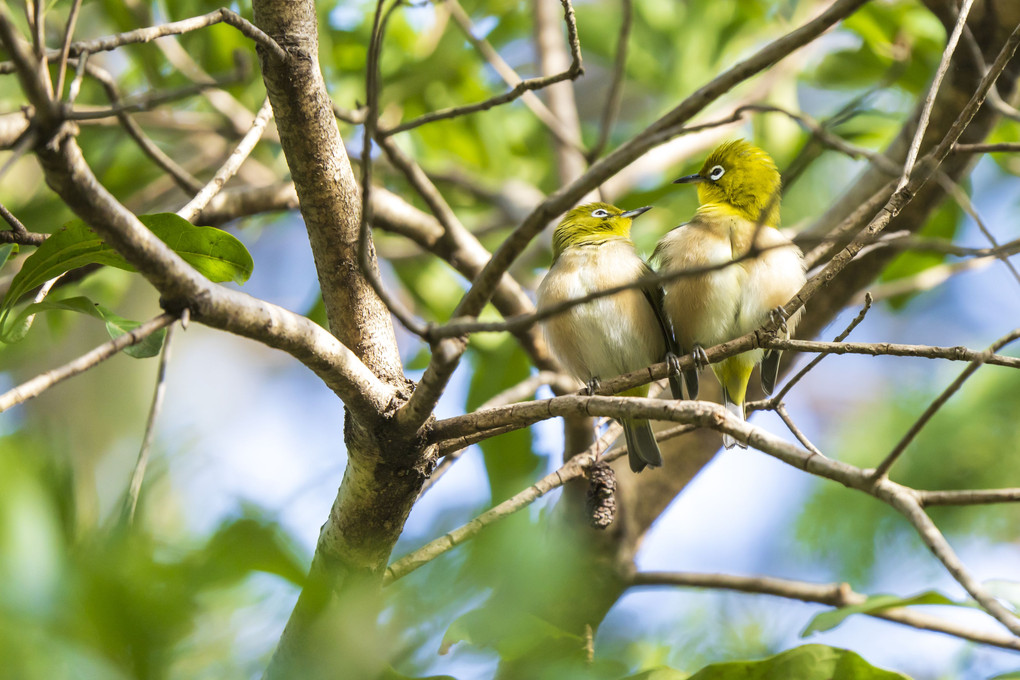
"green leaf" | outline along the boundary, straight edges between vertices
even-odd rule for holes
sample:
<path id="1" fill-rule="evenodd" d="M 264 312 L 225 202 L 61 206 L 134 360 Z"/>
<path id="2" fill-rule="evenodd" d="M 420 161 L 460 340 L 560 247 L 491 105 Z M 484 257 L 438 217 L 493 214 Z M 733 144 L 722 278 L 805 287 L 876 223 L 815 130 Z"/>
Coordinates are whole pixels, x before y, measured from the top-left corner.
<path id="1" fill-rule="evenodd" d="M 1015 671 L 1002 674 L 992 677 L 988 680 L 1016 680 L 1020 679 L 1020 670 Z"/>
<path id="2" fill-rule="evenodd" d="M 52 235 L 29 256 L 13 280 L 0 308 L 0 327 L 13 306 L 28 291 L 57 276 L 70 270 L 90 264 L 100 264 L 131 271 L 136 271 L 124 258 L 107 245 L 82 220 L 73 220 Z M 194 268 L 214 282 L 233 281 L 241 284 L 249 278 L 253 268 L 252 258 L 242 243 L 227 232 L 211 227 L 198 227 L 172 213 L 139 216 L 140 221 Z"/>
<path id="3" fill-rule="evenodd" d="M 742 661 L 713 664 L 704 668 L 692 676 L 689 680 L 774 680 L 778 679 L 817 680 L 909 680 L 905 675 L 876 668 L 852 651 L 820 645 L 805 645 L 759 661 Z"/>
<path id="4" fill-rule="evenodd" d="M 801 638 L 815 633 L 829 630 L 838 626 L 848 617 L 855 614 L 870 614 L 892 608 L 919 605 L 940 605 L 971 606 L 964 603 L 956 602 L 935 591 L 929 591 L 906 598 L 893 595 L 870 595 L 865 602 L 824 612 L 814 617 L 805 629 L 801 633 Z"/>
<path id="5" fill-rule="evenodd" d="M 83 296 L 58 300 L 45 300 L 38 303 L 33 303 L 24 308 L 12 323 L 4 325 L 0 331 L 0 341 L 10 344 L 22 340 L 29 330 L 31 317 L 40 312 L 53 311 L 71 311 L 88 315 L 103 321 L 110 336 L 114 339 L 139 327 L 141 323 L 124 318 Z M 161 329 L 147 337 L 141 342 L 123 349 L 125 353 L 136 358 L 148 358 L 160 353 L 165 336 L 165 329 Z"/>
<path id="6" fill-rule="evenodd" d="M 0 246 L 0 267 L 1 269 L 10 257 L 17 249 L 17 244 L 10 243 Z"/>

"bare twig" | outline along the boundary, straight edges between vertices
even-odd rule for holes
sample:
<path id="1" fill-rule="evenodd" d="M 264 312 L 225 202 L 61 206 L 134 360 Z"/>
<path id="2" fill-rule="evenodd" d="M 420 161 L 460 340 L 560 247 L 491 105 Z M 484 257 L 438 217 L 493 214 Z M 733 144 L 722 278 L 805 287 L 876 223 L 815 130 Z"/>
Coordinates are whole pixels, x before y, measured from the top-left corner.
<path id="1" fill-rule="evenodd" d="M 222 8 L 204 15 L 183 20 L 135 30 L 92 40 L 72 43 L 69 50 L 70 56 L 76 56 L 86 51 L 91 53 L 110 51 L 129 44 L 146 43 L 165 36 L 178 35 L 210 26 L 219 23 L 227 23 L 280 59 L 285 60 L 289 58 L 288 53 L 273 39 L 253 24 L 229 9 Z M 59 52 L 55 52 L 52 56 L 59 56 Z"/>
<path id="2" fill-rule="evenodd" d="M 755 594 L 762 594 L 830 605 L 835 608 L 862 604 L 867 600 L 867 596 L 855 592 L 845 583 L 818 584 L 763 576 L 750 577 L 711 573 L 669 572 L 637 572 L 630 579 L 630 585 L 638 587 L 671 586 L 727 590 Z M 957 622 L 919 613 L 912 609 L 896 607 L 864 613 L 870 616 L 929 631 L 937 632 L 980 643 L 1012 650 L 1020 651 L 1020 639 L 1010 635 L 987 632 L 965 626 Z"/>
<path id="3" fill-rule="evenodd" d="M 104 344 L 60 367 L 49 371 L 21 384 L 0 396 L 0 412 L 37 396 L 50 387 L 66 379 L 77 375 L 113 356 L 123 349 L 142 341 L 150 335 L 171 324 L 179 317 L 175 315 L 163 314 Z"/>
<path id="4" fill-rule="evenodd" d="M 361 161 L 361 218 L 358 243 L 358 259 L 362 274 L 393 316 L 397 318 L 409 331 L 424 338 L 428 327 L 415 317 L 411 311 L 393 297 L 383 284 L 374 263 L 374 255 L 370 246 L 370 232 L 372 221 L 371 191 L 373 162 L 371 156 L 371 147 L 377 133 L 378 119 L 379 64 L 385 27 L 389 18 L 400 4 L 400 0 L 393 0 L 388 10 L 384 12 L 385 0 L 378 0 L 369 44 L 366 69 L 366 110 Z"/>
<path id="5" fill-rule="evenodd" d="M 122 516 L 125 524 L 130 526 L 133 522 L 142 484 L 145 474 L 155 433 L 155 424 L 161 411 L 165 396 L 166 386 L 166 370 L 170 360 L 171 352 L 171 344 L 174 328 L 172 324 L 167 328 L 157 372 L 155 389 L 146 424 L 145 433 L 131 477 L 126 495 Z"/>
<path id="6" fill-rule="evenodd" d="M 897 186 L 897 192 L 901 191 L 908 185 L 930 118 L 935 101 L 944 76 L 948 70 L 954 53 L 963 30 L 972 5 L 974 0 L 963 0 L 957 21 L 952 32 L 949 37 L 931 85 L 926 95 L 915 133 L 911 143 L 904 163 L 901 177 Z"/>
<path id="7" fill-rule="evenodd" d="M 793 421 L 786 408 L 783 402 L 779 402 L 775 405 L 774 410 L 794 436 L 810 451 L 818 456 L 823 456 L 822 452 L 812 443 Z"/>
<path id="8" fill-rule="evenodd" d="M 170 175 L 177 185 L 187 193 L 194 194 L 201 189 L 202 183 L 159 148 L 124 109 L 121 104 L 121 97 L 116 81 L 108 71 L 87 61 L 88 53 L 84 53 L 79 58 L 70 61 L 78 66 L 79 76 L 75 78 L 70 89 L 69 101 L 74 102 L 80 87 L 80 77 L 86 73 L 97 80 L 102 86 L 109 100 L 113 106 L 111 110 L 117 110 L 116 115 L 123 128 L 145 154 Z"/>
<path id="9" fill-rule="evenodd" d="M 117 116 L 122 113 L 147 111 L 163 104 L 192 96 L 213 88 L 217 88 L 242 81 L 247 77 L 246 69 L 240 68 L 227 76 L 215 79 L 211 82 L 201 82 L 169 90 L 155 90 L 133 97 L 130 101 L 117 103 L 109 108 L 73 110 L 65 111 L 65 117 L 71 120 L 94 120 Z"/>
<path id="10" fill-rule="evenodd" d="M 393 562 L 386 570 L 383 580 L 384 585 L 388 585 L 478 534 L 484 528 L 526 507 L 554 489 L 560 487 L 568 481 L 583 476 L 588 468 L 597 461 L 610 462 L 628 453 L 626 446 L 616 448 L 610 452 L 605 453 L 622 431 L 621 427 L 613 426 L 585 451 L 574 456 L 562 466 L 523 491 L 495 506 L 464 525 L 427 544 L 421 548 Z M 656 439 L 660 441 L 680 435 L 695 429 L 689 426 L 682 426 L 656 432 Z"/>
<path id="11" fill-rule="evenodd" d="M 575 390 L 578 382 L 571 377 L 564 374 L 552 371 L 540 371 L 495 395 L 480 406 L 477 410 L 482 410 L 521 401 L 533 397 L 538 388 L 547 385 L 554 386 L 565 393 Z M 446 456 L 432 474 L 424 483 L 419 494 L 419 499 L 433 486 L 466 451 L 469 444 L 445 454 L 441 445 L 438 454 Z"/>
<path id="12" fill-rule="evenodd" d="M 54 92 L 55 98 L 59 100 L 63 97 L 63 87 L 65 80 L 71 42 L 75 28 L 82 0 L 73 0 L 64 34 L 64 38 L 60 52 L 59 61 L 58 77 Z"/>
<path id="13" fill-rule="evenodd" d="M 472 32 L 470 19 L 455 0 L 447 0 L 447 6 L 467 37 L 512 88 L 507 92 L 479 103 L 434 111 L 381 132 L 385 136 L 415 128 L 427 123 L 460 116 L 492 108 L 530 94 L 525 100 L 530 109 L 559 137 L 576 148 L 580 142 L 570 138 L 553 115 L 531 92 L 557 82 L 576 78 L 583 73 L 580 49 L 573 9 L 568 0 L 562 0 L 573 62 L 568 70 L 552 76 L 522 80 L 486 41 L 477 39 Z"/>
<path id="14" fill-rule="evenodd" d="M 980 230 L 996 250 L 1000 248 L 1000 244 L 982 219 L 966 192 L 955 182 L 940 171 L 935 178 L 946 192 L 950 194 L 953 198 L 974 221 Z M 1020 274 L 1006 255 L 997 256 L 1010 272 L 1015 280 L 1020 284 Z"/>
<path id="15" fill-rule="evenodd" d="M 777 338 L 768 341 L 764 346 L 770 348 L 831 354 L 861 354 L 873 356 L 907 356 L 930 359 L 944 359 L 956 361 L 973 361 L 984 356 L 984 352 L 970 349 L 961 346 L 949 347 L 887 343 L 832 343 Z M 1020 358 L 995 354 L 981 360 L 988 364 L 1014 368 L 1020 368 Z M 710 361 L 714 362 L 713 355 L 709 353 Z"/>
<path id="16" fill-rule="evenodd" d="M 235 174 L 261 138 L 266 127 L 273 114 L 271 103 L 268 96 L 260 108 L 249 130 L 208 183 L 183 207 L 177 211 L 178 215 L 189 221 L 193 221 L 209 202 L 223 187 L 228 180 Z"/>
<path id="17" fill-rule="evenodd" d="M 29 232 L 24 225 L 4 205 L 0 204 L 0 216 L 11 226 L 11 230 L 0 230 L 0 242 L 5 243 L 17 243 L 23 245 L 39 246 L 47 238 L 47 234 Z"/>
<path id="18" fill-rule="evenodd" d="M 922 507 L 935 506 L 953 506 L 1020 502 L 1020 488 L 1005 488 L 1003 489 L 981 490 L 951 490 L 947 491 L 935 490 L 914 490 L 916 495 Z"/>
<path id="19" fill-rule="evenodd" d="M 753 402 L 746 405 L 748 411 L 760 408 L 768 409 L 781 404 L 784 398 L 799 381 L 825 358 L 828 354 L 820 353 L 790 379 L 776 395 L 761 402 Z M 833 343 L 842 343 L 849 335 L 864 319 L 872 304 L 872 298 L 870 293 L 866 293 L 863 307 L 859 313 L 841 333 L 834 338 Z M 805 440 L 800 440 L 810 449 Z M 764 404 L 759 408 L 758 403 Z"/>
<path id="20" fill-rule="evenodd" d="M 887 476 L 890 469 L 917 435 L 936 413 L 973 373 L 977 371 L 997 350 L 1020 337 L 1020 329 L 1016 329 L 996 341 L 984 352 L 977 356 L 943 392 L 933 401 L 875 470 L 874 475 L 875 479 L 881 479 Z"/>
<path id="21" fill-rule="evenodd" d="M 598 139 L 586 154 L 590 161 L 599 157 L 606 145 L 612 130 L 614 120 L 618 114 L 622 98 L 622 85 L 625 72 L 629 38 L 633 19 L 633 0 L 621 0 L 621 20 L 612 75 L 605 103 L 600 120 Z"/>
<path id="22" fill-rule="evenodd" d="M 1020 142 L 1003 142 L 1001 143 L 958 143 L 953 145 L 951 152 L 968 154 L 977 153 L 1015 153 L 1020 152 Z"/>

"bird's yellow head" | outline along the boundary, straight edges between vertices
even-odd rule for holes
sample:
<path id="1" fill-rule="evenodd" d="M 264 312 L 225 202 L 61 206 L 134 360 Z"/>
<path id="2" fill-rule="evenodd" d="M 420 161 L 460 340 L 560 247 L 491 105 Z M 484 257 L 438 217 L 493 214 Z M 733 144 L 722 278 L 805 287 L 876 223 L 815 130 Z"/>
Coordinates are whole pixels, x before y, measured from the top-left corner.
<path id="1" fill-rule="evenodd" d="M 624 211 L 617 207 L 606 203 L 596 202 L 577 207 L 568 212 L 556 228 L 553 235 L 554 259 L 559 257 L 563 250 L 572 246 L 598 244 L 609 240 L 629 238 L 632 219 L 646 212 L 651 207 L 644 207 L 628 211 Z"/>
<path id="2" fill-rule="evenodd" d="M 781 178 L 775 162 L 766 152 L 741 139 L 725 143 L 713 150 L 697 174 L 679 178 L 674 183 L 697 183 L 700 204 L 722 204 L 732 207 L 744 217 L 755 222 L 761 220 L 766 225 L 778 227 L 779 221 Z"/>

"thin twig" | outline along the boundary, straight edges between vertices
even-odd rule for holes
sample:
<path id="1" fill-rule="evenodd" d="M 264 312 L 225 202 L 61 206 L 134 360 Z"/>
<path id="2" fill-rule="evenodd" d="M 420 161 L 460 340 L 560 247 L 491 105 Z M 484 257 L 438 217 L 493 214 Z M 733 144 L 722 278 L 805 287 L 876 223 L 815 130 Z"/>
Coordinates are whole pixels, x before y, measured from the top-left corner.
<path id="1" fill-rule="evenodd" d="M 0 216 L 11 226 L 11 230 L 0 230 L 0 242 L 7 243 L 15 243 L 23 245 L 39 246 L 47 238 L 48 234 L 29 232 L 23 224 L 2 204 L 0 204 Z"/>
<path id="2" fill-rule="evenodd" d="M 600 122 L 598 139 L 586 154 L 589 162 L 599 157 L 606 145 L 610 136 L 615 118 L 618 114 L 622 98 L 622 85 L 625 72 L 629 38 L 633 21 L 633 0 L 621 0 L 621 20 L 612 75 Z"/>
<path id="3" fill-rule="evenodd" d="M 966 192 L 955 182 L 944 173 L 940 172 L 936 174 L 936 179 L 945 191 L 950 194 L 953 198 L 974 221 L 979 229 L 992 245 L 993 248 L 999 248 L 1000 244 L 982 219 Z M 1020 274 L 1006 254 L 997 257 L 1010 272 L 1015 280 L 1020 284 Z"/>
<path id="4" fill-rule="evenodd" d="M 914 490 L 916 495 L 922 507 L 937 506 L 955 506 L 1020 502 L 1020 488 L 1002 488 L 1004 489 L 978 490 Z"/>
<path id="5" fill-rule="evenodd" d="M 828 354 L 820 353 L 792 377 L 775 396 L 763 401 L 765 405 L 759 408 L 768 409 L 780 404 L 793 387 L 809 372 L 825 358 Z M 859 313 L 841 333 L 834 338 L 833 343 L 842 343 L 850 334 L 864 319 L 872 305 L 872 298 L 870 293 L 866 293 L 864 305 Z M 751 402 L 747 406 L 748 411 L 756 409 L 758 402 Z"/>
<path id="6" fill-rule="evenodd" d="M 130 526 L 133 522 L 142 485 L 146 470 L 155 433 L 155 424 L 161 412 L 166 390 L 166 372 L 171 356 L 171 344 L 174 328 L 172 324 L 167 328 L 157 372 L 155 390 L 148 415 L 144 436 L 135 465 L 133 469 L 125 499 L 122 517 L 125 525 Z"/>
<path id="7" fill-rule="evenodd" d="M 188 194 L 194 194 L 202 188 L 202 183 L 158 147 L 126 111 L 120 109 L 116 115 L 123 128 L 139 147 L 152 161 L 169 174 L 176 184 Z M 88 53 L 71 62 L 77 62 L 79 75 L 74 81 L 70 89 L 70 101 L 72 102 L 77 95 L 80 85 L 79 77 L 86 73 L 100 83 L 114 109 L 121 108 L 121 98 L 118 86 L 112 75 L 106 70 L 87 61 Z"/>
<path id="8" fill-rule="evenodd" d="M 963 30 L 972 5 L 974 0 L 963 0 L 961 8 L 954 28 L 948 39 L 939 64 L 930 87 L 926 95 L 915 133 L 911 143 L 904 163 L 901 177 L 897 186 L 897 191 L 904 189 L 909 183 L 930 118 L 941 83 L 950 65 L 954 53 Z"/>
<path id="9" fill-rule="evenodd" d="M 401 4 L 401 0 L 393 0 L 388 10 L 384 12 L 385 0 L 378 0 L 374 17 L 367 58 L 366 71 L 366 109 L 361 160 L 361 208 L 358 247 L 359 266 L 362 274 L 393 316 L 411 332 L 424 338 L 428 327 L 392 295 L 382 282 L 374 262 L 371 241 L 372 207 L 371 199 L 373 162 L 371 155 L 371 147 L 377 133 L 378 119 L 379 63 L 385 27 L 394 10 Z"/>
<path id="10" fill-rule="evenodd" d="M 538 388 L 547 385 L 557 386 L 561 390 L 568 393 L 576 388 L 577 381 L 567 375 L 553 371 L 540 371 L 495 395 L 480 406 L 475 410 L 482 410 L 517 402 L 533 397 Z M 418 495 L 419 500 L 452 466 L 466 451 L 470 444 L 444 454 L 442 445 L 439 449 L 439 455 L 445 455 L 444 459 L 436 468 L 432 474 L 424 483 Z"/>
<path id="11" fill-rule="evenodd" d="M 579 149 L 579 140 L 571 139 L 551 112 L 530 92 L 561 81 L 576 78 L 583 73 L 580 49 L 573 9 L 568 0 L 562 0 L 569 41 L 571 48 L 572 63 L 566 71 L 551 76 L 522 80 L 486 41 L 477 39 L 473 34 L 470 20 L 456 0 L 446 0 L 452 16 L 461 27 L 468 39 L 483 55 L 506 82 L 513 88 L 509 91 L 478 103 L 434 111 L 380 132 L 385 137 L 439 120 L 447 119 L 493 108 L 530 94 L 525 100 L 530 109 L 563 141 Z"/>
<path id="12" fill-rule="evenodd" d="M 4 412 L 14 406 L 37 396 L 47 389 L 64 380 L 82 373 L 103 361 L 115 355 L 124 348 L 137 344 L 159 330 L 173 323 L 179 317 L 169 314 L 163 314 L 144 323 L 138 327 L 98 347 L 58 368 L 49 371 L 19 385 L 0 396 L 0 412 Z"/>
<path id="13" fill-rule="evenodd" d="M 193 221 L 209 202 L 223 187 L 228 180 L 235 174 L 262 137 L 267 125 L 273 114 L 272 106 L 268 96 L 260 108 L 248 132 L 241 140 L 212 178 L 187 204 L 177 211 L 178 215 L 189 221 Z"/>
<path id="14" fill-rule="evenodd" d="M 213 82 L 201 82 L 169 90 L 153 90 L 134 97 L 130 101 L 120 102 L 107 108 L 72 110 L 64 112 L 67 119 L 80 121 L 93 120 L 117 116 L 124 113 L 147 111 L 163 104 L 175 101 L 201 93 L 207 90 L 241 82 L 247 78 L 247 67 L 242 67 L 230 74 L 213 80 Z"/>
<path id="15" fill-rule="evenodd" d="M 54 92 L 55 99 L 60 100 L 63 96 L 63 87 L 65 80 L 71 41 L 72 40 L 82 0 L 73 0 L 65 30 L 63 43 L 60 51 L 58 77 Z"/>
<path id="16" fill-rule="evenodd" d="M 611 462 L 627 454 L 627 447 L 623 446 L 606 452 L 623 429 L 613 426 L 584 452 L 574 456 L 562 466 L 523 491 L 495 506 L 467 523 L 390 564 L 387 568 L 383 580 L 384 587 L 403 577 L 432 560 L 473 537 L 486 527 L 530 505 L 546 494 L 573 479 L 583 476 L 594 462 Z M 678 436 L 696 428 L 689 426 L 680 426 L 657 432 L 655 438 L 659 441 Z"/>
<path id="17" fill-rule="evenodd" d="M 247 37 L 265 48 L 279 59 L 286 60 L 290 56 L 276 41 L 253 24 L 229 9 L 222 8 L 207 14 L 179 21 L 138 29 L 115 35 L 91 40 L 72 43 L 69 52 L 71 56 L 76 56 L 85 51 L 92 53 L 103 51 L 110 51 L 129 44 L 146 43 L 165 36 L 178 35 L 210 26 L 222 22 L 234 27 Z M 52 56 L 59 56 L 59 52 L 55 52 Z"/>
<path id="18" fill-rule="evenodd" d="M 953 145 L 951 152 L 954 153 L 971 154 L 976 153 L 1016 153 L 1020 152 L 1020 142 L 1004 142 L 1000 143 L 958 143 Z"/>
<path id="19" fill-rule="evenodd" d="M 637 572 L 629 578 L 630 586 L 640 587 L 671 586 L 728 590 L 746 593 L 768 595 L 829 605 L 836 608 L 862 604 L 868 600 L 867 596 L 855 592 L 845 583 L 820 584 L 761 576 L 750 577 L 712 573 L 668 572 Z M 1013 636 L 1000 633 L 987 632 L 965 626 L 957 622 L 919 613 L 911 608 L 896 607 L 865 612 L 866 615 L 929 631 L 938 632 L 979 643 L 1013 650 L 1020 651 L 1020 640 Z"/>
<path id="20" fill-rule="evenodd" d="M 977 371 L 983 364 L 1001 348 L 1020 337 L 1020 329 L 1016 329 L 996 341 L 984 352 L 977 356 L 943 392 L 933 401 L 875 470 L 873 477 L 877 480 L 886 477 L 890 469 L 911 442 L 936 413 L 973 373 Z"/>
<path id="21" fill-rule="evenodd" d="M 822 452 L 812 443 L 793 421 L 788 412 L 783 402 L 778 402 L 773 409 L 782 420 L 787 427 L 801 443 L 806 448 L 817 456 L 823 456 Z"/>
<path id="22" fill-rule="evenodd" d="M 2 179 L 11 168 L 35 145 L 38 136 L 36 130 L 30 127 L 26 131 L 20 138 L 13 147 L 11 155 L 0 169 L 0 179 Z"/>

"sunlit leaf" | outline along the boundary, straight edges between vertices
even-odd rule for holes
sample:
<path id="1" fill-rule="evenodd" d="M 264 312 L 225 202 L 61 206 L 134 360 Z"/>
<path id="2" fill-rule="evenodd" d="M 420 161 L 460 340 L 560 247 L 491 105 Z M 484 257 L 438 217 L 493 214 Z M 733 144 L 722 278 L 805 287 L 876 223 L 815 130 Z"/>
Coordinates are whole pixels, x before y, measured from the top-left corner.
<path id="1" fill-rule="evenodd" d="M 820 645 L 805 645 L 759 661 L 742 661 L 713 664 L 692 675 L 689 680 L 771 680 L 780 678 L 794 680 L 909 680 L 906 675 L 876 668 L 852 651 Z"/>
<path id="2" fill-rule="evenodd" d="M 32 317 L 38 313 L 52 311 L 70 311 L 87 315 L 103 321 L 111 338 L 116 338 L 139 327 L 141 323 L 120 316 L 105 307 L 86 298 L 81 296 L 57 300 L 44 300 L 38 303 L 33 303 L 24 308 L 13 321 L 4 324 L 0 330 L 0 342 L 9 343 L 20 341 L 24 338 L 29 329 Z M 140 342 L 127 347 L 122 351 L 131 356 L 137 358 L 147 358 L 157 355 L 161 349 L 166 333 L 165 329 L 161 329 L 149 335 Z"/>
<path id="3" fill-rule="evenodd" d="M 935 591 L 928 591 L 921 594 L 906 598 L 893 595 L 870 595 L 864 603 L 842 607 L 816 615 L 801 633 L 801 637 L 806 637 L 814 633 L 829 630 L 838 626 L 848 617 L 855 614 L 872 614 L 892 608 L 920 605 L 944 605 L 971 606 L 965 603 L 956 602 Z"/>
<path id="4" fill-rule="evenodd" d="M 52 235 L 25 260 L 20 271 L 14 278 L 0 308 L 5 318 L 14 304 L 27 292 L 49 280 L 73 269 L 90 264 L 99 264 L 134 271 L 133 267 L 120 255 L 110 247 L 81 220 L 73 220 Z M 225 231 L 210 227 L 198 227 L 172 213 L 139 216 L 140 221 L 194 268 L 214 282 L 233 281 L 241 284 L 248 279 L 253 269 L 253 262 L 247 250 L 239 240 Z"/>

